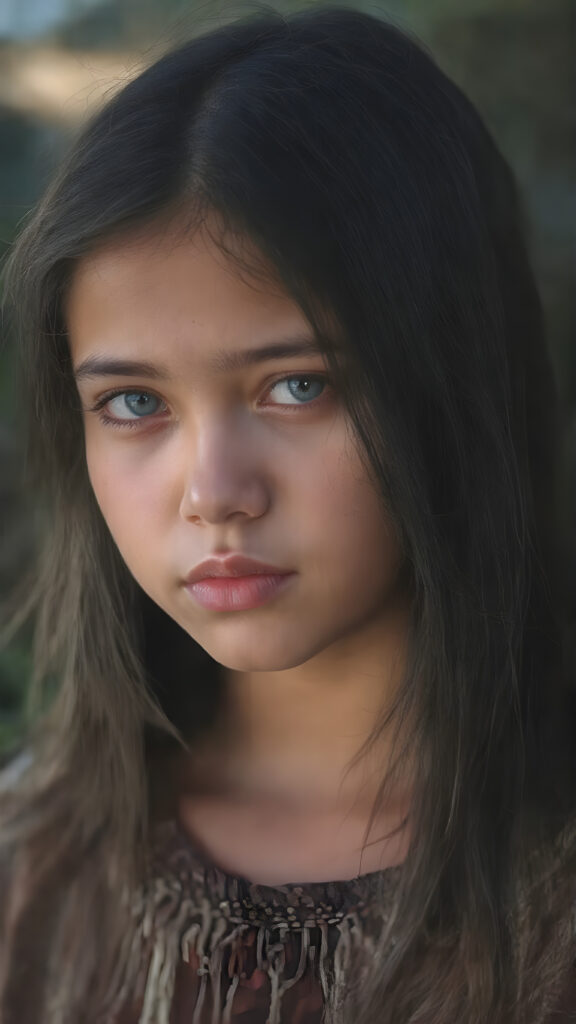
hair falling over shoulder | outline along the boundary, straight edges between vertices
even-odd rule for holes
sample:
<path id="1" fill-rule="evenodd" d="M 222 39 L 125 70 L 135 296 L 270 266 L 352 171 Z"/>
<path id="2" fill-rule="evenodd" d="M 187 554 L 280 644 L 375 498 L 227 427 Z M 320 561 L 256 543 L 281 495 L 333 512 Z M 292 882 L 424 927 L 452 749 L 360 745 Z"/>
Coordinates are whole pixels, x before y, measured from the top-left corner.
<path id="1" fill-rule="evenodd" d="M 262 13 L 210 30 L 168 53 L 131 81 L 88 124 L 18 239 L 7 269 L 8 299 L 21 358 L 29 415 L 30 472 L 49 509 L 31 592 L 19 618 L 35 620 L 34 711 L 26 753 L 6 774 L 0 794 L 1 910 L 0 1018 L 3 1024 L 105 1021 L 112 988 L 131 984 L 132 900 L 147 882 L 149 841 L 160 769 L 174 752 L 200 734 L 212 710 L 201 684 L 214 669 L 206 654 L 146 597 L 121 561 L 90 488 L 62 304 L 76 264 L 103 241 L 179 213 L 183 231 L 192 231 L 213 211 L 222 227 L 220 242 L 249 238 L 302 308 L 322 342 L 326 335 L 325 311 L 338 326 L 356 371 L 343 384 L 353 426 L 401 533 L 410 564 L 414 601 L 408 669 L 393 712 L 408 738 L 397 752 L 398 771 L 409 751 L 418 750 L 412 841 L 393 915 L 386 925 L 361 992 L 351 989 L 333 1024 L 541 1024 L 574 958 L 575 855 L 573 769 L 574 713 L 567 636 L 572 615 L 564 572 L 567 549 L 559 512 L 562 415 L 544 335 L 541 305 L 527 253 L 523 210 L 513 175 L 475 109 L 419 41 L 380 18 L 342 7 L 316 6 L 295 16 Z M 385 803 L 390 777 L 383 773 L 380 801 Z"/>

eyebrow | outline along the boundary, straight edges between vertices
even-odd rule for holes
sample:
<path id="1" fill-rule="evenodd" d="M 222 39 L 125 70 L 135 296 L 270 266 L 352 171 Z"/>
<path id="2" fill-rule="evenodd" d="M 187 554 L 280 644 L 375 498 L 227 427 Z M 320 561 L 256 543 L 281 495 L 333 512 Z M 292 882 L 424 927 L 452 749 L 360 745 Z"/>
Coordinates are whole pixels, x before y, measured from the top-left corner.
<path id="1" fill-rule="evenodd" d="M 284 359 L 299 355 L 317 355 L 322 353 L 316 339 L 303 336 L 295 336 L 261 347 L 247 349 L 237 352 L 225 350 L 217 350 L 212 356 L 209 362 L 210 369 L 223 373 L 236 371 L 255 364 L 276 359 Z M 111 376 L 145 377 L 157 380 L 168 380 L 171 376 L 167 369 L 154 363 L 97 356 L 89 356 L 75 369 L 74 375 L 77 382 L 88 379 Z"/>

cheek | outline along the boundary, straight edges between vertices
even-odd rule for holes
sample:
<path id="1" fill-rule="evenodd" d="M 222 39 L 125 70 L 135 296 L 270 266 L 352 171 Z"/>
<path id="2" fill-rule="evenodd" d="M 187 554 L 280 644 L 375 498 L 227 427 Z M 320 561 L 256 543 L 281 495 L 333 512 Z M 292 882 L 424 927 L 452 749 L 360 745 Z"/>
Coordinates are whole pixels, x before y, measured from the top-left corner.
<path id="1" fill-rule="evenodd" d="M 120 473 L 113 458 L 107 458 L 105 452 L 87 443 L 86 457 L 88 473 L 93 492 L 102 514 L 114 534 L 114 525 L 117 520 L 122 521 L 123 515 L 127 514 L 130 507 L 130 486 L 125 474 Z"/>
<path id="2" fill-rule="evenodd" d="M 121 550 L 130 543 L 131 537 L 135 540 L 150 532 L 162 513 L 159 496 L 166 493 L 166 488 L 153 463 L 118 449 L 120 446 L 110 447 L 87 443 L 86 454 L 88 474 L 96 500 L 113 537 Z"/>
<path id="3" fill-rule="evenodd" d="M 332 550 L 337 552 L 335 563 L 336 570 L 352 579 L 368 583 L 393 577 L 404 560 L 400 540 L 395 525 L 387 512 L 382 498 L 368 474 L 357 452 L 348 445 L 331 453 L 327 451 L 321 473 L 317 475 L 316 495 L 312 502 L 316 508 L 316 520 L 321 546 L 328 544 Z"/>

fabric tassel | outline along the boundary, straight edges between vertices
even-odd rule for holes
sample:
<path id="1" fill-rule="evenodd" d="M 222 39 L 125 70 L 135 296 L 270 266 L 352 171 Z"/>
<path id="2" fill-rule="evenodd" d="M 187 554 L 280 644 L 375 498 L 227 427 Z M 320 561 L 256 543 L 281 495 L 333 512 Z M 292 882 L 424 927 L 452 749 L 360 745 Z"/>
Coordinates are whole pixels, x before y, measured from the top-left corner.
<path id="1" fill-rule="evenodd" d="M 147 983 L 145 992 L 144 1003 L 140 1019 L 139 1024 L 153 1024 L 154 1016 L 156 1009 L 158 993 L 158 980 L 161 970 L 164 952 L 163 946 L 164 946 L 163 936 L 161 934 L 157 939 L 154 947 L 152 959 L 149 968 Z"/>
<path id="2" fill-rule="evenodd" d="M 224 918 L 220 918 L 217 923 L 211 938 L 211 951 L 209 971 L 213 997 L 213 1007 L 211 1024 L 220 1024 L 221 1016 L 221 972 L 224 950 L 219 943 L 226 931 L 227 923 Z"/>
<path id="3" fill-rule="evenodd" d="M 181 894 L 168 890 L 160 883 L 157 887 L 153 899 L 156 904 L 160 903 L 159 919 L 162 926 L 154 925 L 154 945 L 144 993 L 144 1002 L 139 1024 L 169 1024 L 170 1008 L 173 1000 L 175 976 L 179 957 L 180 945 L 179 935 L 182 928 L 189 919 L 191 908 L 187 900 L 181 898 Z"/>
<path id="4" fill-rule="evenodd" d="M 201 1016 L 204 1004 L 206 993 L 209 974 L 206 972 L 201 975 L 201 981 L 196 1005 L 192 1020 L 192 1024 L 201 1024 Z"/>
<path id="5" fill-rule="evenodd" d="M 238 976 L 234 976 L 229 987 L 227 995 L 222 1018 L 222 1024 L 231 1024 L 232 1005 L 237 988 L 240 980 Z"/>
<path id="6" fill-rule="evenodd" d="M 319 972 L 323 995 L 325 1000 L 328 998 L 329 989 L 329 985 L 327 973 L 328 944 L 327 931 L 327 926 L 325 922 L 320 922 L 321 937 L 321 941 L 319 957 Z"/>

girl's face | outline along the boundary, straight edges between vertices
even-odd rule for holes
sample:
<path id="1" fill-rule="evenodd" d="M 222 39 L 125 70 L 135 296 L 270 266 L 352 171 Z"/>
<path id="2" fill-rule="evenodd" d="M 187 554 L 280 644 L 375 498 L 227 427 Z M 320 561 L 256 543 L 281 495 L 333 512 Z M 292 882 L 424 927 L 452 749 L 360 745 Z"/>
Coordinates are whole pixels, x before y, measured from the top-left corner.
<path id="1" fill-rule="evenodd" d="M 237 671 L 276 671 L 300 665 L 385 620 L 390 613 L 402 559 L 395 534 L 361 460 L 341 400 L 330 385 L 323 357 L 313 347 L 313 334 L 299 307 L 282 290 L 247 283 L 204 232 L 184 241 L 151 232 L 101 248 L 81 262 L 71 286 L 67 307 L 71 353 L 84 413 L 87 466 L 96 499 L 126 565 L 145 592 L 221 664 Z M 260 580 L 257 589 L 224 583 L 190 588 L 186 579 L 205 558 L 243 555 L 288 574 L 281 580 Z"/>

